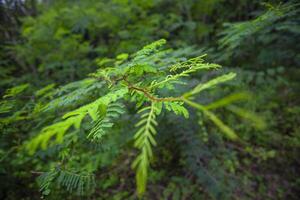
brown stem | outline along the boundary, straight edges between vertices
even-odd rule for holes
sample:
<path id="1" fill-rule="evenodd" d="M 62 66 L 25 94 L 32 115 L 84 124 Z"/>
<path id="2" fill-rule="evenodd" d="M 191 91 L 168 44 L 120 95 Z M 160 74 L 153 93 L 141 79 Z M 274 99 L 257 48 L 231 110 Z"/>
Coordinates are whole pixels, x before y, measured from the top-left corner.
<path id="1" fill-rule="evenodd" d="M 183 96 L 175 97 L 164 97 L 162 98 L 156 97 L 150 93 L 147 89 L 138 87 L 133 85 L 127 80 L 126 81 L 127 76 L 123 76 L 122 78 L 118 79 L 116 79 L 114 83 L 119 81 L 122 80 L 126 83 L 128 88 L 131 89 L 142 92 L 147 97 L 152 101 L 156 102 L 173 101 L 183 101 Z"/>
<path id="2" fill-rule="evenodd" d="M 146 90 L 143 88 L 136 87 L 136 86 L 129 85 L 127 86 L 131 89 L 133 89 L 137 91 L 143 92 L 145 95 L 146 96 L 153 101 L 157 102 L 170 101 L 182 101 L 182 97 L 169 97 L 159 98 L 152 95 Z"/>

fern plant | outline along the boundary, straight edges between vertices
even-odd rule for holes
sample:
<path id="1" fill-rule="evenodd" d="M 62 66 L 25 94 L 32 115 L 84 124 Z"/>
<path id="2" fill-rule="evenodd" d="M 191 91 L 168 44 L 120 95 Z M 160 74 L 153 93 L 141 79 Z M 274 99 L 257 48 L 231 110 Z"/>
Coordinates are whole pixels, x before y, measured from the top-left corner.
<path id="1" fill-rule="evenodd" d="M 140 115 L 140 119 L 136 124 L 137 130 L 133 138 L 135 147 L 140 151 L 132 164 L 132 168 L 136 171 L 137 192 L 139 197 L 143 195 L 146 189 L 148 173 L 154 155 L 153 148 L 157 143 L 155 137 L 160 122 L 158 117 L 165 112 L 171 112 L 189 119 L 190 111 L 188 106 L 200 112 L 215 124 L 229 140 L 239 140 L 239 136 L 212 111 L 212 104 L 203 105 L 195 101 L 196 96 L 203 92 L 235 78 L 236 74 L 232 72 L 214 77 L 210 81 L 194 83 L 193 87 L 187 86 L 190 77 L 202 70 L 219 70 L 222 66 L 204 61 L 205 55 L 187 59 L 181 51 L 170 49 L 166 50 L 161 47 L 167 42 L 162 39 L 146 46 L 131 56 L 124 54 L 118 56 L 115 62 L 99 62 L 99 69 L 94 73 L 90 74 L 88 79 L 73 83 L 53 91 L 54 85 L 47 86 L 35 94 L 42 103 L 37 103 L 29 115 L 31 119 L 43 116 L 45 113 L 56 116 L 61 116 L 61 120 L 49 125 L 45 121 L 43 129 L 24 144 L 25 148 L 32 154 L 41 149 L 45 150 L 55 145 L 62 144 L 74 136 L 73 143 L 79 143 L 76 135 L 79 131 L 84 133 L 86 138 L 93 143 L 105 142 L 106 137 L 113 131 L 114 123 L 120 119 L 128 109 L 128 105 L 135 105 L 136 113 Z M 57 178 L 51 172 L 42 185 L 43 190 Z M 246 97 L 240 95 L 216 106 L 223 107 Z M 80 187 L 77 179 L 72 177 L 70 183 L 77 183 L 73 186 L 67 188 Z M 180 86 L 184 88 L 184 92 L 179 94 L 175 89 Z M 47 98 L 52 99 L 47 104 Z M 132 124 L 136 123 L 133 117 Z M 251 121 L 254 117 L 248 117 Z M 238 109 L 233 110 L 238 113 Z"/>
<path id="2" fill-rule="evenodd" d="M 54 183 L 60 186 L 65 187 L 68 191 L 73 192 L 71 191 L 75 190 L 79 196 L 85 194 L 90 193 L 94 190 L 95 184 L 94 176 L 92 174 L 84 173 L 76 173 L 56 167 L 51 170 L 51 171 L 43 173 L 42 175 L 38 177 L 38 181 L 40 185 L 40 191 L 41 189 L 43 195 L 47 195 L 49 194 Z"/>
<path id="3" fill-rule="evenodd" d="M 298 63 L 297 58 L 293 52 L 297 52 L 300 50 L 293 44 L 298 42 L 299 28 L 299 20 L 300 4 L 296 1 L 287 1 L 286 3 L 282 3 L 278 5 L 273 5 L 270 3 L 263 3 L 267 9 L 253 19 L 248 21 L 229 23 L 224 23 L 224 30 L 219 33 L 220 38 L 218 41 L 218 49 L 222 51 L 217 55 L 216 59 L 223 61 L 227 61 L 233 58 L 234 63 L 242 59 L 241 64 L 248 63 L 246 59 L 252 59 L 248 61 L 252 67 L 255 66 L 260 66 L 266 68 L 266 66 L 271 66 L 275 67 L 283 65 L 294 65 L 289 62 Z M 248 56 L 249 54 L 254 55 L 257 59 Z M 289 54 L 285 52 L 289 50 Z"/>
<path id="4" fill-rule="evenodd" d="M 153 156 L 152 147 L 156 145 L 156 141 L 155 141 L 154 137 L 157 132 L 154 127 L 158 125 L 156 120 L 156 116 L 161 112 L 161 103 L 151 102 L 150 106 L 142 108 L 138 113 L 143 113 L 141 116 L 141 120 L 135 125 L 139 128 L 134 137 L 135 141 L 134 146 L 140 150 L 140 153 L 135 160 L 132 165 L 133 168 L 136 169 L 136 180 L 138 187 L 138 193 L 142 195 L 145 191 L 146 184 L 149 164 Z"/>

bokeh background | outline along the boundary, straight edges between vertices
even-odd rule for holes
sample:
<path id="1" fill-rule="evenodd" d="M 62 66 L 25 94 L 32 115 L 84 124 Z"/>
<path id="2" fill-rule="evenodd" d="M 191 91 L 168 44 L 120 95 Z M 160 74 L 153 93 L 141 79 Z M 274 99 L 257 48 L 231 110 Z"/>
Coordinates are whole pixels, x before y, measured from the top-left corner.
<path id="1" fill-rule="evenodd" d="M 33 120 L 26 118 L 28 112 L 34 112 L 38 104 L 34 99 L 42 93 L 49 101 L 53 98 L 50 91 L 54 88 L 83 79 L 98 68 L 98 64 L 121 55 L 134 53 L 145 45 L 162 38 L 166 39 L 168 48 L 179 49 L 181 54 L 190 57 L 206 54 L 207 61 L 223 65 L 223 72 L 232 71 L 237 73 L 237 78 L 221 87 L 203 93 L 197 100 L 204 103 L 217 99 L 229 93 L 246 92 L 252 96 L 241 105 L 257 115 L 247 117 L 259 119 L 255 122 L 264 127 L 256 129 L 247 122 L 235 117 L 225 109 L 218 109 L 217 113 L 226 123 L 236 131 L 244 143 L 240 144 L 227 140 L 211 122 L 202 116 L 192 116 L 188 121 L 174 115 L 164 115 L 160 120 L 158 141 L 144 199 L 196 199 L 299 199 L 300 189 L 300 68 L 300 4 L 296 1 L 226 0 L 0 0 L 0 92 L 3 97 L 0 104 L 0 199 L 136 199 L 134 171 L 130 165 L 136 153 L 132 148 L 132 126 L 128 126 L 136 116 L 131 107 L 114 128 L 114 133 L 101 146 L 94 145 L 92 151 L 63 144 L 48 148 L 31 156 L 21 148 L 23 143 L 30 139 L 44 125 L 55 118 L 45 116 Z M 55 168 L 62 157 L 65 174 L 71 173 L 92 180 L 93 184 L 90 188 L 77 193 L 77 188 L 69 188 L 55 179 L 49 181 L 49 190 L 37 178 Z M 192 85 L 197 81 L 205 81 L 217 72 L 195 74 L 188 83 Z M 86 89 L 79 81 L 75 86 L 69 86 L 68 91 L 76 88 L 79 95 Z M 18 91 L 26 90 L 23 94 L 18 96 Z"/>

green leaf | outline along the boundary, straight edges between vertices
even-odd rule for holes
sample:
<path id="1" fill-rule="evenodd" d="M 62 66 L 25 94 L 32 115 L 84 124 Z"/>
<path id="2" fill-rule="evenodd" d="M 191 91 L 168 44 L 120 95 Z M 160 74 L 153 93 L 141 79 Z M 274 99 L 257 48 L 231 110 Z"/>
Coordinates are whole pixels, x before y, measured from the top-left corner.
<path id="1" fill-rule="evenodd" d="M 158 124 L 155 120 L 157 113 L 160 113 L 161 107 L 161 103 L 156 103 L 152 102 L 150 107 L 140 109 L 139 113 L 146 111 L 149 113 L 140 119 L 142 120 L 135 125 L 141 128 L 136 132 L 134 137 L 135 141 L 134 146 L 140 149 L 140 153 L 134 161 L 132 166 L 136 171 L 136 177 L 137 191 L 140 198 L 145 191 L 146 187 L 148 173 L 149 163 L 153 155 L 152 146 L 156 146 L 156 142 L 153 136 L 156 134 L 155 126 Z"/>
<path id="2" fill-rule="evenodd" d="M 217 77 L 205 83 L 201 83 L 194 88 L 194 89 L 189 92 L 185 94 L 184 93 L 184 97 L 188 97 L 199 93 L 202 91 L 213 87 L 224 82 L 226 82 L 232 79 L 236 76 L 236 73 L 234 73 L 230 72 L 230 73 Z"/>
<path id="3" fill-rule="evenodd" d="M 5 98 L 14 97 L 19 94 L 21 93 L 29 87 L 29 84 L 21 84 L 23 85 L 16 86 L 7 90 L 6 91 L 4 96 L 2 97 Z"/>
<path id="4" fill-rule="evenodd" d="M 187 99 L 184 99 L 184 103 L 185 102 L 189 105 L 199 110 L 205 114 L 216 126 L 218 126 L 221 131 L 225 134 L 225 136 L 232 140 L 237 140 L 238 138 L 237 134 L 229 127 L 220 120 L 215 114 L 208 110 L 203 106 L 194 102 L 191 101 Z"/>

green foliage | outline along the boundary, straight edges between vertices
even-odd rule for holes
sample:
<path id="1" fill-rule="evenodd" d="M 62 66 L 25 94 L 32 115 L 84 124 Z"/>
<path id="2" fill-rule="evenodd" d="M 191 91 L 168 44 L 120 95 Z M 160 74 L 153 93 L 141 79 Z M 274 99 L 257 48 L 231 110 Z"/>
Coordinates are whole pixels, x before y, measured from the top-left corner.
<path id="1" fill-rule="evenodd" d="M 42 192 L 42 194 L 46 196 L 50 194 L 52 185 L 57 184 L 56 186 L 64 187 L 70 192 L 71 192 L 75 190 L 78 195 L 85 195 L 93 191 L 95 186 L 95 182 L 94 177 L 92 174 L 82 173 L 73 173 L 69 171 L 60 169 L 59 168 L 55 168 L 51 170 L 51 171 L 43 173 L 42 175 L 38 177 L 38 181 L 40 185 L 40 189 Z"/>
<path id="2" fill-rule="evenodd" d="M 228 138 L 233 139 L 237 138 L 236 134 L 210 111 L 203 106 L 190 100 L 191 97 L 197 94 L 202 90 L 219 84 L 234 78 L 235 74 L 231 73 L 217 77 L 203 84 L 199 84 L 193 89 L 178 96 L 158 97 L 155 92 L 162 89 L 172 88 L 179 82 L 184 83 L 184 78 L 188 77 L 191 73 L 195 73 L 199 70 L 206 69 L 217 69 L 221 66 L 214 64 L 204 63 L 203 56 L 197 57 L 162 68 L 149 61 L 147 57 L 155 55 L 161 56 L 161 47 L 165 42 L 165 40 L 160 40 L 144 47 L 139 51 L 128 61 L 120 64 L 116 63 L 114 67 L 101 68 L 91 76 L 97 78 L 91 80 L 87 79 L 83 81 L 69 84 L 59 89 L 53 95 L 67 91 L 68 93 L 53 100 L 41 110 L 41 114 L 57 105 L 63 106 L 80 100 L 77 93 L 81 88 L 75 90 L 72 88 L 83 87 L 90 87 L 94 84 L 97 84 L 97 80 L 102 79 L 107 84 L 108 92 L 99 98 L 74 110 L 64 113 L 62 117 L 63 120 L 47 126 L 42 129 L 40 133 L 35 136 L 26 143 L 26 147 L 32 155 L 40 147 L 45 150 L 49 147 L 49 142 L 53 145 L 61 144 L 68 141 L 65 139 L 81 131 L 82 126 L 86 121 L 85 119 L 88 115 L 93 122 L 86 137 L 94 141 L 102 141 L 104 136 L 111 130 L 114 124 L 114 120 L 125 114 L 122 104 L 115 102 L 122 99 L 132 101 L 138 106 L 144 107 L 137 113 L 143 113 L 140 121 L 135 125 L 139 128 L 134 137 L 134 145 L 141 151 L 131 166 L 136 170 L 137 191 L 139 196 L 143 195 L 146 189 L 149 166 L 153 156 L 153 152 L 152 147 L 156 145 L 154 135 L 157 133 L 155 128 L 158 124 L 155 117 L 160 114 L 163 108 L 173 112 L 177 115 L 182 115 L 187 119 L 189 116 L 189 112 L 183 105 L 184 102 L 202 112 L 223 131 Z M 48 86 L 38 91 L 38 96 L 45 91 L 49 90 Z M 163 78 L 165 74 L 169 74 L 171 71 L 173 74 Z M 52 176 L 50 173 L 48 181 L 52 181 Z M 149 103 L 146 102 L 151 102 L 151 106 L 142 106 Z M 35 114 L 39 115 L 35 108 Z M 146 81 L 141 81 L 146 78 Z"/>
<path id="3" fill-rule="evenodd" d="M 225 36 L 219 41 L 221 45 L 220 46 L 221 48 L 226 47 L 226 51 L 233 52 L 233 50 L 239 47 L 239 45 L 243 43 L 242 41 L 257 33 L 265 29 L 270 29 L 271 25 L 277 21 L 294 15 L 297 13 L 297 5 L 290 4 L 286 4 L 275 6 L 275 7 L 270 4 L 266 5 L 270 7 L 266 12 L 254 19 L 249 21 L 237 23 L 229 24 L 225 24 L 226 29 L 223 33 Z"/>
<path id="4" fill-rule="evenodd" d="M 14 97 L 19 94 L 23 92 L 25 89 L 29 87 L 29 84 L 21 84 L 23 85 L 16 86 L 7 90 L 5 93 L 6 94 L 2 97 L 5 98 Z"/>
<path id="5" fill-rule="evenodd" d="M 6 113 L 10 111 L 13 107 L 13 103 L 12 103 L 8 101 L 1 101 L 0 104 L 0 113 L 3 114 L 1 113 Z"/>
<path id="6" fill-rule="evenodd" d="M 94 122 L 103 115 L 104 115 L 106 111 L 102 109 L 99 109 L 99 107 L 107 106 L 108 104 L 113 102 L 117 100 L 123 96 L 127 91 L 126 89 L 119 89 L 119 90 L 111 92 L 95 101 L 88 104 L 70 112 L 66 113 L 62 118 L 66 120 L 47 126 L 43 129 L 40 134 L 33 139 L 26 145 L 32 154 L 33 154 L 39 145 L 44 149 L 46 148 L 48 143 L 51 138 L 56 137 L 56 143 L 61 143 L 67 130 L 74 126 L 74 128 L 79 129 L 82 121 L 88 114 Z M 97 129 L 100 127 L 96 127 L 96 130 L 92 129 L 90 134 L 94 138 L 100 137 Z M 101 126 L 106 127 L 111 124 L 106 122 L 104 125 L 100 123 Z"/>
<path id="7" fill-rule="evenodd" d="M 109 103 L 109 105 L 107 106 L 103 104 L 98 106 L 98 115 L 100 116 L 96 116 L 96 120 L 94 120 L 94 124 L 93 127 L 87 137 L 90 138 L 92 138 L 92 140 L 100 140 L 105 134 L 107 129 L 111 128 L 113 126 L 113 122 L 112 120 L 120 118 L 118 117 L 126 111 L 124 111 L 124 107 L 122 104 L 118 103 Z"/>
<path id="8" fill-rule="evenodd" d="M 128 1 L 124 0 L 104 1 L 100 0 L 56 1 L 17 0 L 13 1 L 0 1 L 0 92 L 3 97 L 0 101 L 0 199 L 36 199 L 40 198 L 53 199 L 215 199 L 298 199 L 299 177 L 300 119 L 299 98 L 299 32 L 299 3 L 293 0 L 278 4 L 278 1 L 239 1 L 231 2 L 216 0 L 199 1 L 189 0 Z M 36 175 L 40 175 L 37 182 L 33 181 Z"/>
<path id="9" fill-rule="evenodd" d="M 188 110 L 184 107 L 182 102 L 164 102 L 164 104 L 165 106 L 168 111 L 172 111 L 177 115 L 181 115 L 185 117 L 185 118 L 189 118 L 189 114 Z"/>
<path id="10" fill-rule="evenodd" d="M 219 47 L 223 52 L 219 55 L 220 59 L 229 61 L 233 55 L 235 62 L 240 62 L 240 65 L 248 65 L 248 63 L 254 60 L 251 56 L 254 52 L 256 56 L 255 63 L 256 68 L 270 66 L 277 67 L 281 65 L 290 65 L 296 63 L 298 64 L 296 53 L 299 49 L 293 44 L 298 42 L 299 28 L 299 4 L 292 1 L 287 3 L 278 5 L 266 4 L 269 8 L 260 15 L 253 19 L 245 22 L 229 23 L 225 24 L 225 28 L 220 35 L 222 36 L 219 42 Z"/>
<path id="11" fill-rule="evenodd" d="M 141 115 L 141 119 L 135 126 L 139 128 L 134 137 L 135 141 L 134 146 L 140 150 L 140 153 L 135 160 L 131 166 L 136 169 L 136 179 L 138 195 L 141 196 L 145 192 L 148 174 L 149 164 L 153 156 L 152 146 L 156 146 L 157 142 L 156 144 L 154 137 L 157 133 L 154 127 L 158 125 L 156 120 L 156 116 L 161 112 L 161 104 L 151 103 L 151 106 L 142 108 L 138 113 L 144 113 Z"/>
<path id="12" fill-rule="evenodd" d="M 198 93 L 199 93 L 204 90 L 210 88 L 223 82 L 225 82 L 234 78 L 237 75 L 234 73 L 228 73 L 230 74 L 226 74 L 218 77 L 214 79 L 209 81 L 209 82 L 202 84 L 202 83 L 198 85 L 190 92 L 185 95 L 186 97 L 197 94 Z"/>

